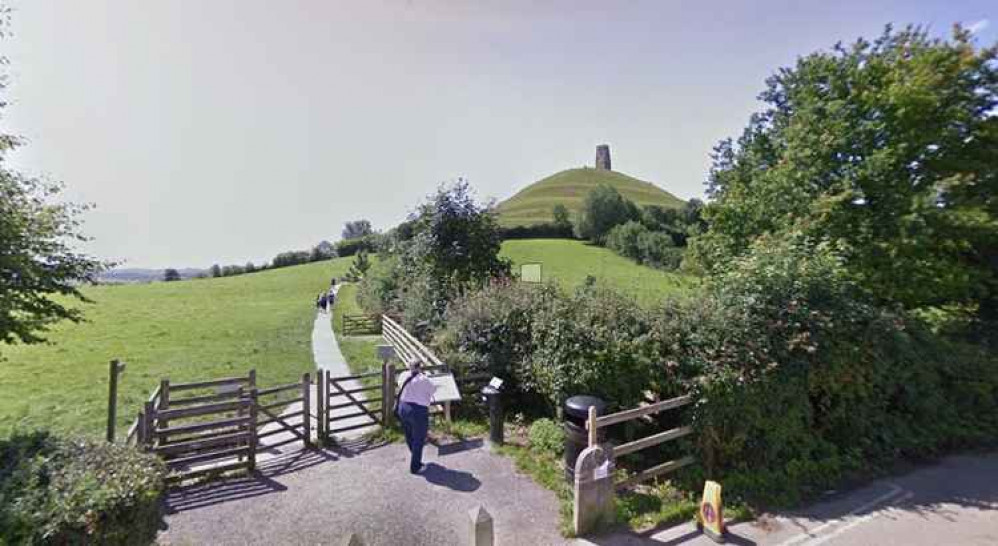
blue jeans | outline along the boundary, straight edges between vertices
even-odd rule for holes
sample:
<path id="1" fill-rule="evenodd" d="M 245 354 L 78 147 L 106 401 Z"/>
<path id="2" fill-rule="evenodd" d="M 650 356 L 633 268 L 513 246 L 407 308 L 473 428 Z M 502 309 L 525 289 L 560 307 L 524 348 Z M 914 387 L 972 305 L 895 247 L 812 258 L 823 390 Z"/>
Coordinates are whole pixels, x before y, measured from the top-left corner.
<path id="1" fill-rule="evenodd" d="M 422 468 L 422 452 L 427 436 L 429 422 L 428 407 L 402 401 L 399 407 L 399 411 L 407 445 L 411 453 L 410 472 L 415 473 Z"/>

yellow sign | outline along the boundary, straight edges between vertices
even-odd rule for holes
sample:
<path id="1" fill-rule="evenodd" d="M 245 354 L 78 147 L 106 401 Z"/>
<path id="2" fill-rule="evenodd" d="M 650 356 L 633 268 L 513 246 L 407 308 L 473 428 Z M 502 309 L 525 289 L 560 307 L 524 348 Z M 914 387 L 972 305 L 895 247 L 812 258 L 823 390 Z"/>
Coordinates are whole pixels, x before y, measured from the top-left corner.
<path id="1" fill-rule="evenodd" d="M 698 521 L 699 525 L 706 535 L 717 542 L 724 542 L 724 527 L 722 497 L 721 494 L 722 488 L 719 483 L 706 480 L 702 499 L 698 514 Z"/>

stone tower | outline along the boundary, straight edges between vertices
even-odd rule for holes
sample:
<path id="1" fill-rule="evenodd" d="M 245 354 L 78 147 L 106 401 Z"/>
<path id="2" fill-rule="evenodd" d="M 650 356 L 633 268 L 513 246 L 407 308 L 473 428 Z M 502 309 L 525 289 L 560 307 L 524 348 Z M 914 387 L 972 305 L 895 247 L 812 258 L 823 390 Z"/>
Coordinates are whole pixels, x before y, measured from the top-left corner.
<path id="1" fill-rule="evenodd" d="M 611 165 L 611 161 L 609 145 L 603 144 L 597 146 L 596 153 L 595 168 L 598 170 L 605 170 L 609 171 L 612 170 Z"/>

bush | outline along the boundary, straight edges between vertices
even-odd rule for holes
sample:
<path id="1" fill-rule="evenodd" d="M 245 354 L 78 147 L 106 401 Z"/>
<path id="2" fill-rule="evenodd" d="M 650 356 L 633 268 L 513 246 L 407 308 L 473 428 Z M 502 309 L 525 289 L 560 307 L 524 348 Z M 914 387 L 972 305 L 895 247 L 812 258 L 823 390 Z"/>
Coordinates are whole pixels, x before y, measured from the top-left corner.
<path id="1" fill-rule="evenodd" d="M 606 237 L 606 246 L 618 254 L 648 266 L 666 270 L 675 270 L 679 268 L 684 250 L 675 247 L 674 238 L 667 232 L 649 230 L 645 225 L 636 221 L 630 221 L 612 229 Z"/>
<path id="2" fill-rule="evenodd" d="M 357 238 L 341 240 L 335 244 L 335 252 L 337 256 L 342 257 L 352 256 L 360 252 L 376 252 L 378 247 L 380 236 L 376 234 L 369 234 Z"/>
<path id="3" fill-rule="evenodd" d="M 154 541 L 160 519 L 160 498 L 163 491 L 165 470 L 160 459 L 129 447 L 86 440 L 69 440 L 55 437 L 44 431 L 18 435 L 0 442 L 0 543 L 89 544 L 145 544 Z"/>
<path id="4" fill-rule="evenodd" d="M 502 240 L 519 239 L 556 238 L 561 238 L 570 239 L 574 238 L 573 233 L 573 228 L 571 224 L 541 223 L 528 226 L 519 226 L 508 228 L 501 228 L 500 233 Z"/>
<path id="5" fill-rule="evenodd" d="M 585 239 L 597 244 L 602 244 L 610 230 L 631 220 L 638 220 L 641 214 L 635 203 L 621 195 L 614 187 L 606 185 L 600 185 L 587 194 L 575 228 L 578 238 Z"/>
<path id="6" fill-rule="evenodd" d="M 556 456 L 560 456 L 564 449 L 565 434 L 563 428 L 553 420 L 546 418 L 535 420 L 531 425 L 528 432 L 529 446 L 536 451 L 547 453 Z"/>

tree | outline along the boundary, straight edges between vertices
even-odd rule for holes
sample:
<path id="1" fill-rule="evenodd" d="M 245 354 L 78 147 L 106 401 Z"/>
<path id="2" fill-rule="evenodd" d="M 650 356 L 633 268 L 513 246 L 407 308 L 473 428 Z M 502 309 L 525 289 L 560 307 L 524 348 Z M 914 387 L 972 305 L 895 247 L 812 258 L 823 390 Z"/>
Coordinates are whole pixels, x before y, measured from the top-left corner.
<path id="1" fill-rule="evenodd" d="M 244 267 L 244 271 L 247 273 L 252 273 L 256 271 L 257 267 L 251 261 L 246 263 Z"/>
<path id="2" fill-rule="evenodd" d="M 177 269 L 167 268 L 164 272 L 164 276 L 163 280 L 167 282 L 177 281 L 181 281 L 181 276 Z"/>
<path id="3" fill-rule="evenodd" d="M 753 115 L 737 143 L 725 139 L 716 148 L 706 190 L 712 202 L 704 210 L 710 230 L 695 239 L 692 250 L 697 262 L 711 271 L 745 253 L 755 239 L 765 234 L 799 235 L 824 243 L 840 255 L 853 277 L 882 303 L 899 304 L 911 308 L 952 304 L 979 306 L 982 315 L 998 314 L 998 198 L 998 81 L 997 48 L 977 49 L 969 32 L 956 26 L 952 40 L 930 39 L 924 30 L 913 26 L 897 32 L 888 26 L 879 38 L 808 55 L 769 78 L 761 97 L 767 108 Z"/>
<path id="4" fill-rule="evenodd" d="M 587 193 L 576 227 L 576 235 L 580 238 L 586 239 L 594 243 L 602 244 L 606 236 L 613 227 L 623 224 L 631 220 L 636 220 L 640 218 L 640 211 L 634 203 L 620 194 L 615 188 L 607 185 L 601 185 Z"/>
<path id="5" fill-rule="evenodd" d="M 332 258 L 336 256 L 336 250 L 333 244 L 324 240 L 311 249 L 310 261 L 320 261 Z"/>
<path id="6" fill-rule="evenodd" d="M 367 220 L 362 219 L 345 223 L 342 233 L 342 239 L 347 240 L 360 238 L 374 233 L 371 223 Z"/>
<path id="7" fill-rule="evenodd" d="M 0 132 L 0 343 L 10 344 L 17 342 L 28 344 L 44 341 L 43 333 L 54 323 L 64 320 L 75 322 L 83 321 L 83 309 L 69 305 L 68 300 L 89 301 L 80 290 L 81 285 L 93 282 L 99 273 L 113 265 L 79 252 L 73 245 L 90 240 L 81 233 L 80 215 L 91 206 L 55 201 L 63 188 L 60 184 L 25 176 L 6 167 L 4 161 L 9 153 L 23 143 L 18 137 Z M 0 38 L 6 34 L 6 12 L 0 15 Z M 6 80 L 0 76 L 0 92 L 6 89 Z M 0 99 L 0 111 L 8 104 Z M 6 64 L 6 59 L 0 56 L 0 66 Z"/>
<path id="8" fill-rule="evenodd" d="M 215 277 L 215 278 L 223 276 L 222 272 L 222 268 L 217 264 L 213 264 L 210 269 L 210 271 L 211 277 Z"/>
<path id="9" fill-rule="evenodd" d="M 351 266 L 346 275 L 346 279 L 356 282 L 362 280 L 371 266 L 370 260 L 367 252 L 362 250 L 356 254 Z"/>
<path id="10" fill-rule="evenodd" d="M 554 225 L 559 228 L 569 230 L 573 229 L 568 208 L 563 204 L 559 203 L 554 206 L 552 210 L 553 220 Z"/>

